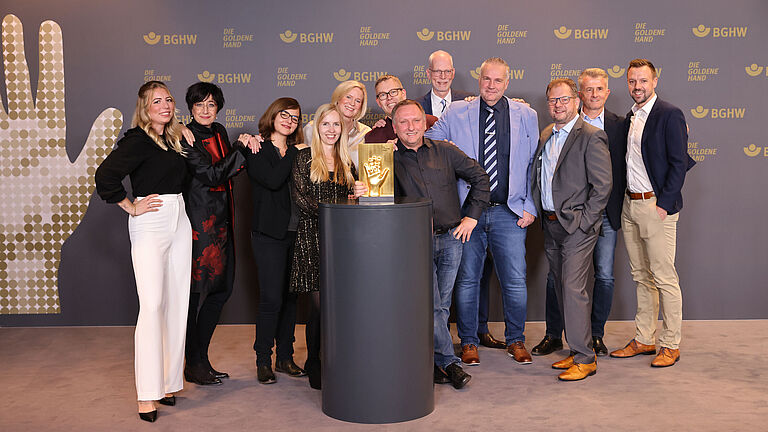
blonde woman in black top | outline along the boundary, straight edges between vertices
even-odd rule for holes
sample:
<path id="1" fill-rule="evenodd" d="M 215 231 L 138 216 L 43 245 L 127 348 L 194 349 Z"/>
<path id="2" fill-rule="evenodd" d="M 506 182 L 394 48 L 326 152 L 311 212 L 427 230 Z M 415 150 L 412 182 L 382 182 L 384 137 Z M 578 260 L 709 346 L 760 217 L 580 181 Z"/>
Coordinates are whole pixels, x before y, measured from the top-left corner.
<path id="1" fill-rule="evenodd" d="M 348 133 L 344 126 L 341 113 L 335 105 L 326 104 L 319 107 L 315 115 L 312 130 L 312 137 L 307 137 L 310 147 L 299 150 L 295 160 L 292 175 L 291 193 L 298 209 L 299 219 L 290 282 L 290 291 L 297 293 L 310 293 L 312 309 L 306 332 L 308 356 L 305 368 L 312 388 L 321 389 L 320 366 L 319 261 L 318 202 L 358 197 L 365 191 L 362 183 L 355 181 L 356 169 L 350 158 L 348 143 Z"/>
<path id="2" fill-rule="evenodd" d="M 183 388 L 184 343 L 191 273 L 192 232 L 185 210 L 182 191 L 187 171 L 181 143 L 181 126 L 175 115 L 175 102 L 168 89 L 162 82 L 150 81 L 140 87 L 131 128 L 97 170 L 95 176 L 97 191 L 101 198 L 110 203 L 116 203 L 129 214 L 128 224 L 133 265 L 139 302 L 139 311 L 135 333 L 135 373 L 139 415 L 142 420 L 153 422 L 157 418 L 156 401 L 165 405 L 175 405 L 175 393 Z M 135 200 L 131 201 L 122 185 L 124 176 L 129 176 Z"/>

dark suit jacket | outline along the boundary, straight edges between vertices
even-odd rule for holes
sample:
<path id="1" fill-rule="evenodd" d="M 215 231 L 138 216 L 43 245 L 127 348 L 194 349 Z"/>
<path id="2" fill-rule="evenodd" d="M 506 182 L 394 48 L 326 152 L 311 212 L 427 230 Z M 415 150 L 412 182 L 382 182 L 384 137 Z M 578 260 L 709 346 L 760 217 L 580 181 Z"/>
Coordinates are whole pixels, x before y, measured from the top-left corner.
<path id="1" fill-rule="evenodd" d="M 645 167 L 652 186 L 657 199 L 657 206 L 666 210 L 668 214 L 675 214 L 681 210 L 683 203 L 681 191 L 687 170 L 696 163 L 687 153 L 687 128 L 683 112 L 678 108 L 662 100 L 657 98 L 645 124 L 641 141 L 641 150 Z M 625 119 L 625 129 L 629 132 L 629 126 L 634 113 L 630 110 Z M 628 145 L 624 145 L 621 154 L 621 159 L 625 160 Z M 626 189 L 626 165 L 624 169 L 622 190 Z"/>
<path id="2" fill-rule="evenodd" d="M 560 153 L 555 169 L 552 184 L 552 194 L 557 220 L 570 235 L 579 229 L 586 233 L 597 233 L 599 228 L 602 215 L 611 191 L 611 164 L 605 132 L 584 122 L 579 115 L 569 134 Z M 537 151 L 534 157 L 534 166 L 531 192 L 539 215 L 543 215 L 542 211 L 541 190 L 542 153 L 547 142 L 551 136 L 553 123 L 542 130 Z"/>
<path id="3" fill-rule="evenodd" d="M 625 158 L 627 143 L 627 131 L 625 127 L 624 118 L 617 115 L 605 109 L 604 114 L 604 126 L 608 139 L 608 146 L 611 158 L 613 187 L 605 211 L 611 226 L 615 231 L 621 229 L 621 215 L 625 191 L 626 187 L 621 187 L 621 185 L 626 183 L 626 163 Z"/>
<path id="4" fill-rule="evenodd" d="M 433 115 L 431 97 L 432 89 L 428 93 L 420 98 L 415 100 L 420 103 L 426 114 Z M 466 97 L 474 95 L 472 93 L 456 90 L 452 88 L 451 91 L 451 101 L 464 100 Z"/>
<path id="5" fill-rule="evenodd" d="M 255 154 L 245 150 L 247 161 L 247 171 L 251 181 L 253 202 L 252 231 L 261 233 L 280 240 L 285 237 L 291 215 L 290 181 L 293 164 L 297 151 L 295 146 L 289 145 L 284 156 L 280 157 L 278 151 L 268 139 L 262 145 L 261 151 Z"/>

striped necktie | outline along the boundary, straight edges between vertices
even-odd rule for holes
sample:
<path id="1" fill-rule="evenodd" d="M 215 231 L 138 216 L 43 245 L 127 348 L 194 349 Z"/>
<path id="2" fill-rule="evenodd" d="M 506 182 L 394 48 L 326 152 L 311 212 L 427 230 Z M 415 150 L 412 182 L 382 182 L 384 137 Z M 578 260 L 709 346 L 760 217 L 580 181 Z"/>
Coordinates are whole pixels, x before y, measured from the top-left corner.
<path id="1" fill-rule="evenodd" d="M 441 102 L 441 110 L 440 114 L 441 114 L 445 111 L 447 103 L 445 99 L 441 99 L 440 104 Z"/>
<path id="2" fill-rule="evenodd" d="M 484 167 L 490 179 L 490 191 L 493 192 L 498 185 L 497 170 L 496 132 L 495 123 L 494 110 L 490 107 L 485 107 L 488 112 L 485 124 L 484 158 Z"/>

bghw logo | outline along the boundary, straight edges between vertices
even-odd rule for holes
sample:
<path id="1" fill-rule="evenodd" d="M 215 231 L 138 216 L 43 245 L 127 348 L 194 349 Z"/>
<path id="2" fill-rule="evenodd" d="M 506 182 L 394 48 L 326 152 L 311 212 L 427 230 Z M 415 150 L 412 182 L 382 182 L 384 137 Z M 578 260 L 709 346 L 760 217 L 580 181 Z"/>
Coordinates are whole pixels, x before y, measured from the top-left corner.
<path id="1" fill-rule="evenodd" d="M 385 71 L 349 71 L 344 68 L 342 68 L 332 74 L 334 78 L 338 81 L 345 81 L 350 79 L 362 82 L 375 82 L 380 77 L 389 74 Z"/>
<path id="2" fill-rule="evenodd" d="M 615 78 L 619 78 L 623 76 L 625 72 L 626 69 L 618 65 L 615 65 L 611 67 L 606 69 L 606 71 L 610 77 Z"/>
<path id="3" fill-rule="evenodd" d="M 214 82 L 220 84 L 246 84 L 251 82 L 252 75 L 250 72 L 246 73 L 214 73 L 206 70 L 196 75 L 199 80 L 205 82 Z"/>
<path id="4" fill-rule="evenodd" d="M 286 43 L 292 43 L 298 40 L 299 44 L 328 44 L 333 43 L 334 33 L 332 32 L 304 33 L 296 33 L 291 30 L 285 30 L 284 32 L 279 34 L 281 40 Z"/>
<path id="5" fill-rule="evenodd" d="M 185 45 L 196 45 L 197 34 L 158 34 L 154 32 L 150 32 L 147 34 L 143 35 L 143 40 L 149 45 L 156 45 L 162 41 L 162 45 L 184 46 Z"/>
<path id="6" fill-rule="evenodd" d="M 741 107 L 719 108 L 714 107 L 710 108 L 706 108 L 700 105 L 690 110 L 692 116 L 698 119 L 708 118 L 715 119 L 744 119 L 746 108 Z"/>
<path id="7" fill-rule="evenodd" d="M 471 30 L 454 30 L 432 31 L 425 27 L 421 31 L 417 32 L 417 37 L 423 41 L 429 41 L 434 38 L 438 41 L 466 41 L 470 40 L 471 34 Z"/>
<path id="8" fill-rule="evenodd" d="M 768 146 L 763 147 L 757 146 L 754 144 L 750 144 L 744 147 L 743 150 L 744 154 L 750 158 L 758 156 L 762 153 L 763 157 L 768 157 Z"/>
<path id="9" fill-rule="evenodd" d="M 609 29 L 605 28 L 594 28 L 574 29 L 570 29 L 565 26 L 561 26 L 554 29 L 554 35 L 559 39 L 564 40 L 569 38 L 573 35 L 574 39 L 590 40 L 607 39 Z"/>
<path id="10" fill-rule="evenodd" d="M 510 80 L 522 80 L 524 77 L 525 69 L 510 69 Z M 477 67 L 470 71 L 470 75 L 475 79 L 479 79 L 481 74 L 481 67 Z"/>
<path id="11" fill-rule="evenodd" d="M 745 72 L 751 77 L 756 77 L 762 74 L 765 69 L 765 76 L 767 76 L 768 78 L 768 66 L 759 66 L 755 63 L 754 63 L 749 66 L 745 67 Z"/>
<path id="12" fill-rule="evenodd" d="M 699 38 L 704 38 L 710 36 L 713 38 L 745 38 L 748 30 L 748 26 L 718 27 L 708 27 L 702 24 L 692 28 L 692 31 L 695 36 Z"/>

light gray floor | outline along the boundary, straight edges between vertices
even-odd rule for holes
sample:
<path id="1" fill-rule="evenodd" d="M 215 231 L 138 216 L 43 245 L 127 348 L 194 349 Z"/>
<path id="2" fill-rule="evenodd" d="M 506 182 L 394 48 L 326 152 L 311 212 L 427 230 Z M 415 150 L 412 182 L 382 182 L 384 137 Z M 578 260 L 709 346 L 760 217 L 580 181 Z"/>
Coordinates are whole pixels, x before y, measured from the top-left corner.
<path id="1" fill-rule="evenodd" d="M 322 414 L 320 392 L 309 389 L 306 379 L 294 379 L 278 374 L 278 383 L 266 386 L 257 384 L 252 346 L 253 326 L 221 326 L 216 333 L 211 350 L 214 366 L 233 375 L 220 387 L 200 387 L 189 383 L 178 396 L 176 407 L 160 407 L 158 421 L 152 425 L 137 419 L 133 375 L 133 327 L 86 328 L 0 328 L 0 431 L 129 431 L 142 430 L 185 431 L 332 431 L 341 430 L 536 431 L 655 430 L 698 431 L 768 431 L 768 382 L 763 366 L 768 353 L 768 320 L 750 321 L 701 321 L 684 323 L 681 361 L 674 367 L 663 369 L 650 368 L 651 356 L 622 359 L 600 358 L 597 375 L 576 383 L 558 382 L 551 363 L 562 358 L 568 351 L 536 358 L 531 366 L 516 365 L 503 350 L 480 349 L 481 365 L 465 369 L 474 376 L 468 387 L 458 392 L 448 385 L 436 386 L 435 411 L 428 416 L 409 422 L 386 425 L 362 425 L 338 421 Z M 609 322 L 605 341 L 610 349 L 620 348 L 633 336 L 632 322 Z M 543 337 L 544 323 L 528 323 L 526 331 L 529 349 Z M 297 326 L 296 361 L 301 365 L 306 354 L 302 326 Z M 497 337 L 503 337 L 503 325 L 494 322 L 490 328 Z M 372 369 L 371 379 L 380 379 Z"/>

